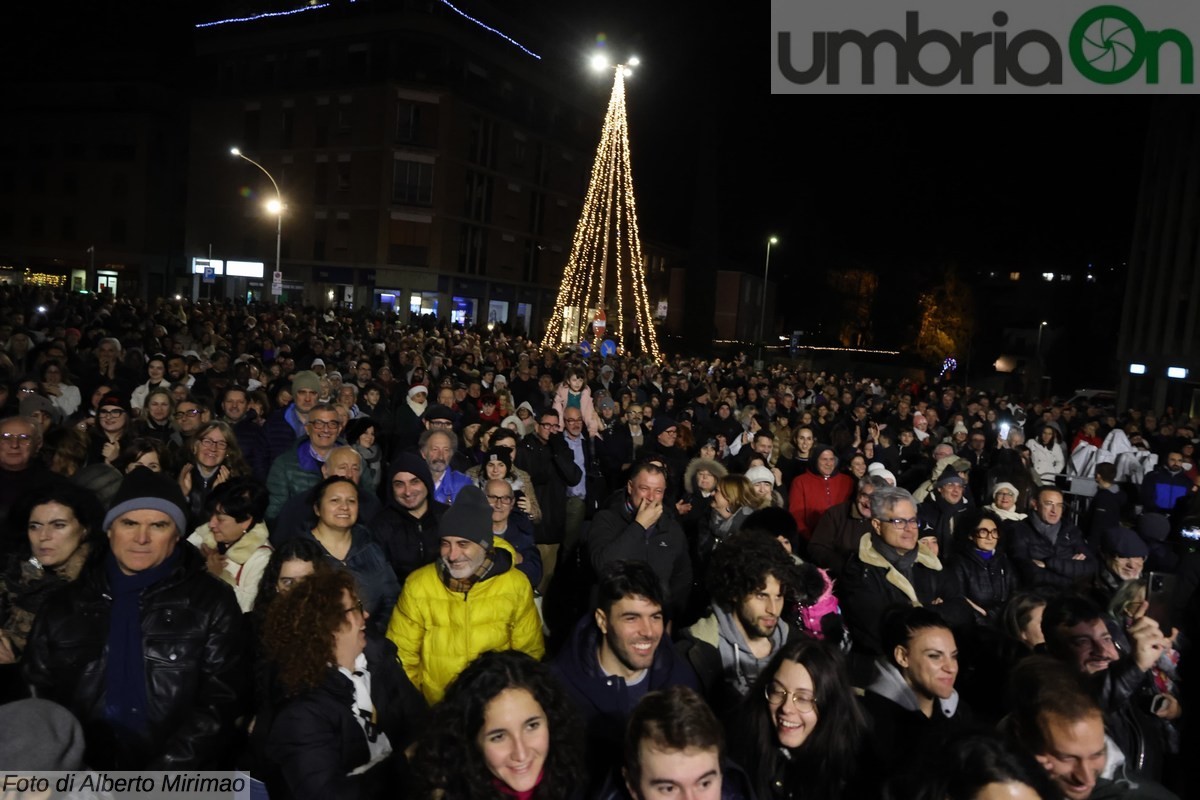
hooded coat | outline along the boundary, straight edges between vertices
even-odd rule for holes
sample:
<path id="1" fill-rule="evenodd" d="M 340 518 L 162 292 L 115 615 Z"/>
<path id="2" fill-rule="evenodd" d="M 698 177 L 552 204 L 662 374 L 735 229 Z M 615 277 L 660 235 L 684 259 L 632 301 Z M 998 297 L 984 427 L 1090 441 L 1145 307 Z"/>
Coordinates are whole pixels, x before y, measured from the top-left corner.
<path id="1" fill-rule="evenodd" d="M 820 457 L 824 452 L 832 452 L 832 447 L 818 446 L 812 453 L 810 471 L 800 475 L 792 482 L 789 492 L 788 509 L 797 523 L 798 534 L 806 543 L 810 540 L 821 517 L 831 507 L 849 501 L 854 493 L 854 480 L 847 475 L 837 471 L 836 464 L 832 475 L 827 476 L 820 474 L 818 465 Z"/>
<path id="2" fill-rule="evenodd" d="M 440 550 L 439 523 L 448 506 L 433 499 L 434 495 L 432 477 L 424 459 L 414 452 L 404 452 L 399 455 L 386 472 L 385 490 L 389 496 L 388 504 L 369 522 L 368 527 L 382 548 L 401 586 L 412 572 L 436 559 Z M 415 517 L 395 499 L 391 484 L 399 472 L 411 473 L 419 478 L 427 489 L 427 511 L 420 517 Z"/>
<path id="3" fill-rule="evenodd" d="M 878 659 L 876 679 L 867 687 L 861 704 L 872 720 L 873 762 L 885 774 L 893 774 L 898 770 L 921 762 L 927 753 L 934 752 L 952 740 L 971 731 L 973 723 L 969 710 L 961 703 L 956 689 L 948 699 L 934 699 L 932 716 L 928 717 L 920 710 L 917 697 L 900 672 L 890 661 Z"/>

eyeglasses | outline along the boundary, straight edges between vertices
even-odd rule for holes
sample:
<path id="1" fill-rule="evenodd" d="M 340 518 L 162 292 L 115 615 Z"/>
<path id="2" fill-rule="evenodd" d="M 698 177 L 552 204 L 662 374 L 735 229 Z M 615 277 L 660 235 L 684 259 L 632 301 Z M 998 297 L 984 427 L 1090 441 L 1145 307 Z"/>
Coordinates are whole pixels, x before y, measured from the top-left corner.
<path id="1" fill-rule="evenodd" d="M 221 450 L 227 449 L 228 445 L 224 440 L 214 440 L 205 438 L 200 441 L 201 445 L 212 449 Z"/>
<path id="2" fill-rule="evenodd" d="M 1061 502 L 1041 501 L 1040 506 L 1047 509 L 1051 509 L 1060 508 L 1064 507 L 1065 503 Z"/>
<path id="3" fill-rule="evenodd" d="M 199 415 L 202 413 L 202 409 L 196 408 L 187 410 L 177 411 L 174 416 L 176 420 L 182 420 L 188 417 L 194 417 Z"/>
<path id="4" fill-rule="evenodd" d="M 341 422 L 338 420 L 327 421 L 323 420 L 314 420 L 309 423 L 314 429 L 323 430 L 338 430 L 341 426 Z"/>
<path id="5" fill-rule="evenodd" d="M 356 612 L 361 615 L 364 613 L 364 606 L 363 601 L 359 600 L 348 608 L 343 609 L 343 613 L 347 614 L 352 612 Z"/>
<path id="6" fill-rule="evenodd" d="M 36 393 L 37 389 L 29 387 L 19 387 L 19 393 L 32 394 Z"/>
<path id="7" fill-rule="evenodd" d="M 994 528 L 981 528 L 983 527 L 975 529 L 975 534 L 981 538 L 998 539 L 999 535 L 999 530 Z"/>
<path id="8" fill-rule="evenodd" d="M 510 505 L 514 502 L 514 496 L 512 495 L 501 496 L 491 495 L 487 495 L 487 500 L 491 503 L 503 506 Z"/>
<path id="9" fill-rule="evenodd" d="M 803 695 L 798 691 L 788 691 L 776 685 L 765 688 L 764 695 L 769 704 L 776 707 L 784 705 L 789 699 L 801 713 L 808 713 L 816 711 L 817 704 L 814 698 L 807 695 Z"/>
<path id="10" fill-rule="evenodd" d="M 538 424 L 539 426 L 551 430 L 558 430 L 562 427 L 558 423 L 550 422 L 543 422 Z"/>
<path id="11" fill-rule="evenodd" d="M 881 519 L 882 522 L 894 525 L 903 528 L 915 528 L 919 527 L 919 517 L 914 517 L 912 518 L 901 518 Z"/>
<path id="12" fill-rule="evenodd" d="M 125 413 L 123 409 L 101 409 L 97 412 L 99 417 L 116 417 Z"/>
<path id="13" fill-rule="evenodd" d="M 28 434 L 19 434 L 8 432 L 4 432 L 0 437 L 5 444 L 12 445 L 14 444 L 22 448 L 31 446 L 33 437 Z"/>

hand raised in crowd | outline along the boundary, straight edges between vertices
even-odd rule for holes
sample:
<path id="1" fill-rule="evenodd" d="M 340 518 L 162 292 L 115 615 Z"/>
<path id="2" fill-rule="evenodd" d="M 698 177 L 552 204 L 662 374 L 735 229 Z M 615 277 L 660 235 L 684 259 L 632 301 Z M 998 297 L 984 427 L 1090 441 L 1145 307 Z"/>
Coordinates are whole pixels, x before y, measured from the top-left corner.
<path id="1" fill-rule="evenodd" d="M 227 465 L 222 465 L 218 470 L 214 481 L 211 488 L 215 488 L 216 486 L 220 485 L 226 481 L 231 477 L 231 473 Z"/>
<path id="2" fill-rule="evenodd" d="M 681 500 L 676 503 L 675 508 L 678 515 L 683 516 L 691 512 L 692 504 L 681 499 Z"/>
<path id="3" fill-rule="evenodd" d="M 1144 601 L 1134 613 L 1127 632 L 1133 644 L 1135 662 L 1140 670 L 1144 672 L 1153 667 L 1168 645 L 1168 640 L 1164 635 L 1157 621 L 1146 615 L 1150 603 Z"/>
<path id="4" fill-rule="evenodd" d="M 661 500 L 657 501 L 653 501 L 644 498 L 637 512 L 636 518 L 636 522 L 644 528 L 648 529 L 656 524 L 663 514 L 663 505 Z"/>
<path id="5" fill-rule="evenodd" d="M 180 488 L 186 498 L 191 492 L 193 483 L 192 474 L 193 466 L 189 463 L 184 466 L 180 473 L 178 481 Z"/>
<path id="6" fill-rule="evenodd" d="M 109 441 L 104 443 L 102 450 L 102 455 L 106 463 L 110 464 L 119 456 L 120 450 L 120 442 Z"/>

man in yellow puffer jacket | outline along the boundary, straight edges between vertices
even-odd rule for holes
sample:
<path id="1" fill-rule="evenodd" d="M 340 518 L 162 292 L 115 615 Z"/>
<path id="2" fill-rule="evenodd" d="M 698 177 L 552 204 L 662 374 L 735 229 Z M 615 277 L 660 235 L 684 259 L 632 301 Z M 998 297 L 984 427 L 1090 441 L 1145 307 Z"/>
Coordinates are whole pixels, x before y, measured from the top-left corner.
<path id="1" fill-rule="evenodd" d="M 545 655 L 542 628 L 529 580 L 513 567 L 514 553 L 506 541 L 494 539 L 492 532 L 492 510 L 483 492 L 475 486 L 464 486 L 440 522 L 441 547 L 439 560 L 415 570 L 407 579 L 387 629 L 387 638 L 397 646 L 401 663 L 410 679 L 431 705 L 441 700 L 449 683 L 477 656 L 489 650 L 519 650 L 539 660 Z"/>

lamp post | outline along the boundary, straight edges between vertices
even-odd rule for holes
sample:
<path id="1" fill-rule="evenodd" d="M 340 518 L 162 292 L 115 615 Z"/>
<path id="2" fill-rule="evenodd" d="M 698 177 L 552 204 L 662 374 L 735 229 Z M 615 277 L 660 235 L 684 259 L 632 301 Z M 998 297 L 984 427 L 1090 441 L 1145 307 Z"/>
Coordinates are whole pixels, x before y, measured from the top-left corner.
<path id="1" fill-rule="evenodd" d="M 1037 359 L 1040 365 L 1042 357 L 1041 345 L 1042 341 L 1042 334 L 1045 326 L 1048 325 L 1048 321 L 1043 321 L 1039 324 L 1036 351 Z"/>
<path id="2" fill-rule="evenodd" d="M 760 314 L 758 336 L 758 362 L 763 362 L 763 337 L 764 333 L 763 329 L 765 317 L 765 305 L 766 299 L 767 281 L 769 273 L 769 264 L 772 245 L 776 244 L 779 240 L 773 236 L 768 238 L 767 242 L 763 284 L 761 293 L 760 308 Z"/>
<path id="3" fill-rule="evenodd" d="M 272 183 L 276 196 L 274 200 L 267 203 L 267 210 L 277 216 L 276 252 L 274 273 L 280 272 L 281 241 L 283 204 L 279 186 L 269 171 L 256 161 L 248 157 L 236 147 L 230 149 L 231 155 L 241 158 L 258 168 Z M 278 296 L 272 295 L 276 302 L 278 302 Z M 264 276 L 264 291 L 266 286 L 266 281 Z"/>

